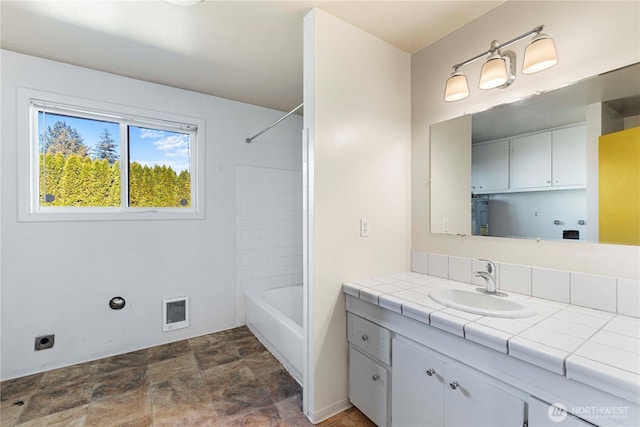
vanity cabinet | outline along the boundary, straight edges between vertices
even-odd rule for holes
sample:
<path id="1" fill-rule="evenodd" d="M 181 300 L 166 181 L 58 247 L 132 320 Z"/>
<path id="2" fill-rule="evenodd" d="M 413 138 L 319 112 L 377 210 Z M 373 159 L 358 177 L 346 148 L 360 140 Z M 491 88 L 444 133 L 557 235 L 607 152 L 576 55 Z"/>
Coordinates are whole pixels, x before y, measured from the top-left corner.
<path id="1" fill-rule="evenodd" d="M 417 426 L 432 427 L 444 425 L 444 404 L 445 366 L 444 362 L 407 343 L 393 339 L 393 350 L 394 364 L 392 368 L 392 422 L 394 426 Z"/>
<path id="2" fill-rule="evenodd" d="M 500 190 L 505 190 L 509 188 L 509 139 L 475 144 L 472 147 L 472 189 L 474 193 L 479 194 Z"/>
<path id="3" fill-rule="evenodd" d="M 354 346 L 350 346 L 349 351 L 349 401 L 378 426 L 382 427 L 387 425 L 388 412 L 389 378 L 389 371 L 382 365 L 371 359 L 359 351 Z"/>
<path id="4" fill-rule="evenodd" d="M 489 378 L 471 369 L 447 360 L 426 348 L 403 340 L 393 339 L 392 391 L 392 425 L 400 427 L 407 426 L 521 426 L 525 425 L 526 405 L 524 400 L 510 392 L 497 381 Z"/>
<path id="5" fill-rule="evenodd" d="M 393 310 L 382 307 L 348 293 L 346 299 L 349 357 L 349 397 L 352 403 L 379 426 L 408 427 L 449 426 L 534 427 L 567 426 L 572 427 L 607 426 L 639 427 L 640 411 L 636 396 L 627 388 L 620 390 L 607 385 L 608 391 L 549 370 L 535 363 L 525 361 L 455 334 Z M 597 380 L 604 384 L 609 381 L 619 381 L 606 373 L 599 374 Z M 571 413 L 558 413 L 548 402 L 555 404 Z M 410 309 L 406 314 L 414 315 Z"/>
<path id="6" fill-rule="evenodd" d="M 551 425 L 561 427 L 593 427 L 594 425 L 577 417 L 567 413 L 566 412 L 538 399 L 531 397 L 528 403 L 529 407 L 528 414 L 529 414 L 528 427 L 547 427 Z"/>
<path id="7" fill-rule="evenodd" d="M 349 401 L 378 426 L 383 427 L 389 425 L 389 384 L 391 356 L 391 335 L 390 331 L 376 324 L 351 313 L 347 313 L 347 327 L 349 346 Z"/>

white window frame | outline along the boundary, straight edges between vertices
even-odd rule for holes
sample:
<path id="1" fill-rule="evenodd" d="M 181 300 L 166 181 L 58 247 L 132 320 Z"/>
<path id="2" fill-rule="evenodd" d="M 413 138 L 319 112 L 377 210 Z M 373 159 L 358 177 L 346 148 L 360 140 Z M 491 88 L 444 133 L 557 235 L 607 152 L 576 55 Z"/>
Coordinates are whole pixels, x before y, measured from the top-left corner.
<path id="1" fill-rule="evenodd" d="M 17 132 L 19 152 L 18 179 L 18 221 L 85 221 L 108 220 L 165 220 L 204 219 L 204 189 L 205 175 L 204 171 L 205 121 L 199 118 L 108 103 L 24 88 L 18 88 L 17 97 Z M 127 126 L 147 127 L 154 129 L 185 133 L 190 135 L 191 206 L 183 208 L 145 207 L 62 207 L 40 206 L 39 193 L 39 145 L 38 112 L 43 110 L 49 113 L 120 123 L 120 139 L 121 201 L 128 201 L 128 181 L 129 167 Z"/>

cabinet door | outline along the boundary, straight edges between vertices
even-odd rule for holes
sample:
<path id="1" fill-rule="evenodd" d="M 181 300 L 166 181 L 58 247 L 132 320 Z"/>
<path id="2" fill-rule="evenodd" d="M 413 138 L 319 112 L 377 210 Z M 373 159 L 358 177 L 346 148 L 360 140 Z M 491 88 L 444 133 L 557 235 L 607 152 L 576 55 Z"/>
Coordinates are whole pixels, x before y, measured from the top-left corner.
<path id="1" fill-rule="evenodd" d="M 484 192 L 494 190 L 505 190 L 509 188 L 509 140 L 504 140 L 483 144 L 475 144 L 472 148 L 472 189 L 476 192 Z"/>
<path id="2" fill-rule="evenodd" d="M 442 427 L 444 423 L 443 415 L 444 407 L 444 363 L 412 345 L 398 340 L 393 340 L 392 386 L 391 391 L 392 400 L 391 405 L 392 425 L 397 427 L 422 426 L 426 427 L 437 426 Z"/>
<path id="3" fill-rule="evenodd" d="M 444 421 L 446 426 L 468 427 L 469 426 L 506 427 L 523 426 L 525 419 L 525 401 L 493 385 L 488 381 L 477 376 L 468 370 L 446 365 L 445 380 L 445 408 Z"/>
<path id="4" fill-rule="evenodd" d="M 349 398 L 352 404 L 356 407 L 379 427 L 387 426 L 388 400 L 388 371 L 383 367 L 358 351 L 354 347 L 350 346 L 349 353 Z"/>
<path id="5" fill-rule="evenodd" d="M 554 407 L 554 408 L 549 409 L 551 405 L 534 398 L 530 398 L 529 403 L 529 412 L 528 427 L 546 427 L 550 426 L 569 427 L 592 427 L 594 425 L 583 420 Z"/>
<path id="6" fill-rule="evenodd" d="M 582 125 L 552 131 L 552 168 L 553 186 L 574 185 L 586 185 L 586 127 Z"/>
<path id="7" fill-rule="evenodd" d="M 512 139 L 511 144 L 511 154 L 510 158 L 511 174 L 511 189 L 539 187 L 551 187 L 551 132 L 544 132 Z"/>

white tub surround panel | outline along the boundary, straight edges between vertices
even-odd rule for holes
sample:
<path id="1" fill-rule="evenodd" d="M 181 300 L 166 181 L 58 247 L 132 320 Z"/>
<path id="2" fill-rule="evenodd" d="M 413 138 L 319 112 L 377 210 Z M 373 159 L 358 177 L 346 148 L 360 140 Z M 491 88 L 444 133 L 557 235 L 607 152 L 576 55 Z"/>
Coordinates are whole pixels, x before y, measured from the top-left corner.
<path id="1" fill-rule="evenodd" d="M 303 243 L 302 238 L 302 173 L 298 170 L 287 170 L 272 168 L 238 165 L 236 169 L 236 262 L 237 310 L 238 316 L 244 323 L 244 295 L 265 290 L 302 284 L 303 277 L 302 270 Z"/>
<path id="2" fill-rule="evenodd" d="M 640 356 L 638 346 L 640 335 L 640 319 L 613 313 L 555 302 L 524 295 L 510 294 L 535 306 L 538 312 L 533 318 L 507 319 L 476 315 L 442 306 L 428 297 L 417 300 L 403 300 L 403 291 L 397 290 L 393 282 L 387 283 L 385 290 L 375 291 L 376 298 L 370 298 L 371 288 L 347 282 L 343 285 L 344 293 L 383 308 L 392 307 L 392 311 L 445 332 L 475 343 L 552 372 L 605 391 L 636 404 L 640 404 Z M 422 289 L 424 293 L 444 287 L 457 287 L 473 289 L 473 285 L 424 275 L 422 284 L 410 291 L 415 295 L 417 289 Z M 605 365 L 604 375 L 597 369 Z"/>

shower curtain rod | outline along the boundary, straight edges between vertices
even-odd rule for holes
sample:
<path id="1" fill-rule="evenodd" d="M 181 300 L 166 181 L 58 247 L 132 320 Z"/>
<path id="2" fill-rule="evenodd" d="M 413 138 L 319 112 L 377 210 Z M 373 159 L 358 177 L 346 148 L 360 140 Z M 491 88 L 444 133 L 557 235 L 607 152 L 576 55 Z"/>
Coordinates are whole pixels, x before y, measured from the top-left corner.
<path id="1" fill-rule="evenodd" d="M 304 106 L 304 102 L 298 106 L 273 123 L 265 128 L 264 129 L 253 136 L 245 140 L 246 143 L 251 143 L 253 139 L 254 139 L 266 132 L 278 124 L 292 114 Z"/>

